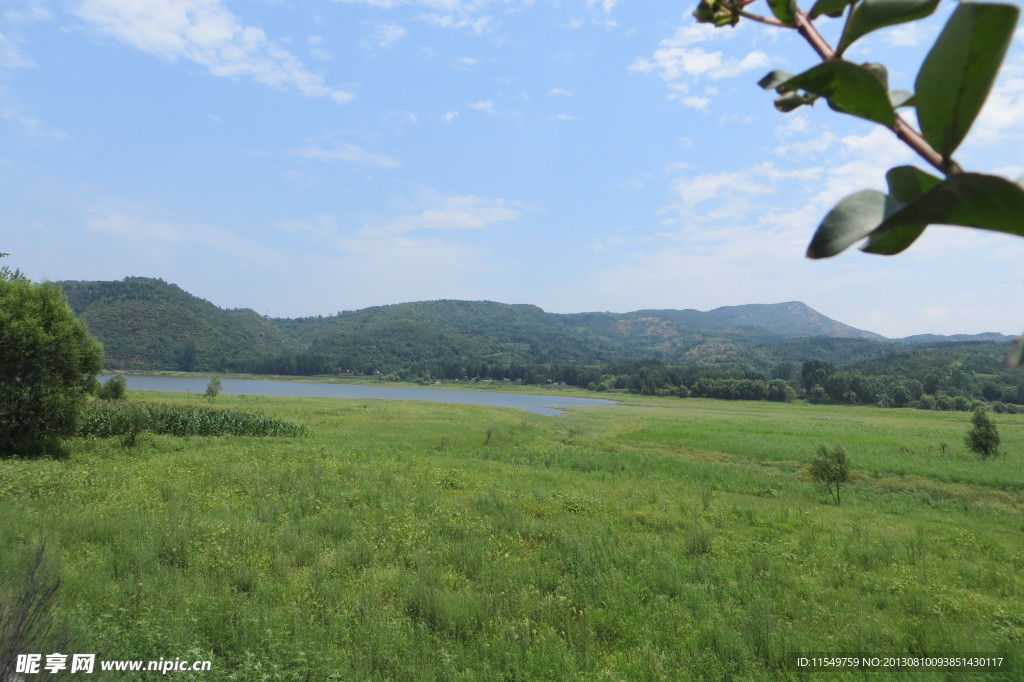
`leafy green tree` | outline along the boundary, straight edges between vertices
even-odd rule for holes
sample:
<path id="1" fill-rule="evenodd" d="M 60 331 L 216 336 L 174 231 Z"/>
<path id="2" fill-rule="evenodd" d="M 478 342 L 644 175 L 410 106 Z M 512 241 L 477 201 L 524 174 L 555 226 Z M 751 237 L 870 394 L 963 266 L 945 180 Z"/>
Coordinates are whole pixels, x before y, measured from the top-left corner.
<path id="1" fill-rule="evenodd" d="M 0 280 L 0 419 L 0 456 L 35 456 L 56 451 L 58 440 L 73 435 L 80 410 L 95 384 L 95 375 L 102 367 L 103 353 L 101 344 L 91 337 L 85 323 L 73 314 L 59 288 L 51 284 L 34 284 L 22 278 L 9 278 L 5 275 Z"/>
<path id="2" fill-rule="evenodd" d="M 828 379 L 836 373 L 836 368 L 834 364 L 826 360 L 814 359 L 809 359 L 804 362 L 802 366 L 801 373 L 802 380 L 805 390 L 809 391 L 815 386 L 824 386 Z"/>
<path id="3" fill-rule="evenodd" d="M 830 447 L 821 443 L 818 448 L 816 454 L 810 466 L 810 474 L 815 481 L 825 487 L 831 495 L 837 505 L 841 503 L 840 492 L 842 484 L 849 479 L 849 465 L 845 449 L 840 445 Z"/>
<path id="4" fill-rule="evenodd" d="M 997 453 L 1000 442 L 1000 438 L 997 428 L 984 407 L 976 407 L 973 412 L 971 420 L 972 426 L 965 439 L 967 447 L 984 459 L 992 457 Z"/>

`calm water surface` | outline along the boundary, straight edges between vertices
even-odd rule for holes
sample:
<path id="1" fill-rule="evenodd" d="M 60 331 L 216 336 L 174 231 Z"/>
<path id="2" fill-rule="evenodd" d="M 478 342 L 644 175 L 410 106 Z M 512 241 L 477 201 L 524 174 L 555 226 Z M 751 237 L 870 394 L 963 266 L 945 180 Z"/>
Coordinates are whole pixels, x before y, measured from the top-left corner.
<path id="1" fill-rule="evenodd" d="M 554 416 L 562 414 L 558 407 L 609 405 L 618 405 L 616 401 L 552 395 L 528 394 L 437 388 L 318 383 L 297 381 L 280 381 L 241 379 L 221 379 L 221 392 L 225 394 L 271 396 L 414 400 L 510 407 L 523 409 L 540 414 Z M 211 377 L 181 377 L 126 375 L 128 389 L 173 392 L 204 393 Z M 99 375 L 101 382 L 106 380 L 112 375 Z"/>

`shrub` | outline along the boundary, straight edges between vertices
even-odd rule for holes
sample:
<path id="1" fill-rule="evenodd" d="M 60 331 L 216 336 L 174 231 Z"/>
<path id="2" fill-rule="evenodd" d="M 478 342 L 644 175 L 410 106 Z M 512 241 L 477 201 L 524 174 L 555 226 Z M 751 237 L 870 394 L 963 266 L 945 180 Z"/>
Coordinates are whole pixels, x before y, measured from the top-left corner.
<path id="1" fill-rule="evenodd" d="M 125 376 L 117 373 L 101 385 L 97 394 L 100 399 L 105 400 L 121 400 L 125 397 L 127 388 Z"/>

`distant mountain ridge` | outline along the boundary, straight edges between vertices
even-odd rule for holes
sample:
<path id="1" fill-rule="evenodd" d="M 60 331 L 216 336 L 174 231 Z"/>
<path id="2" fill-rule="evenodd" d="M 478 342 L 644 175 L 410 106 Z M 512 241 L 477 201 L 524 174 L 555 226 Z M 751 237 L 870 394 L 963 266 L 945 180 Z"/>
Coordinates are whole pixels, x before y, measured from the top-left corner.
<path id="1" fill-rule="evenodd" d="M 705 312 L 694 310 L 643 310 L 626 313 L 548 313 L 534 305 L 452 300 L 426 301 L 379 306 L 334 315 L 291 319 L 270 319 L 249 309 L 225 310 L 160 279 L 131 277 L 118 282 L 59 282 L 75 312 L 84 316 L 91 330 L 104 344 L 108 368 L 145 370 L 234 371 L 291 374 L 394 372 L 398 368 L 432 376 L 479 372 L 481 366 L 594 365 L 640 359 L 655 359 L 677 363 L 706 362 L 750 366 L 758 362 L 791 361 L 802 356 L 860 359 L 881 354 L 889 344 L 884 337 L 837 322 L 798 302 L 728 306 Z"/>
<path id="2" fill-rule="evenodd" d="M 727 324 L 739 326 L 751 326 L 784 336 L 823 336 L 841 338 L 859 338 L 877 340 L 887 340 L 882 335 L 858 329 L 829 318 L 814 310 L 802 302 L 791 301 L 777 304 L 752 304 L 722 307 L 711 310 L 707 314 Z"/>

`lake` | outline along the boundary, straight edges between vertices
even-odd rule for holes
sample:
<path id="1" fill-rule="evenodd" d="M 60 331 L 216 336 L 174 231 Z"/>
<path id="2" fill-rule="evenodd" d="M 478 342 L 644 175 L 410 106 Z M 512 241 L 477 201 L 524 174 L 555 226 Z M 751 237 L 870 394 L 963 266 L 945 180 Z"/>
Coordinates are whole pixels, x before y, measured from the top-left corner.
<path id="1" fill-rule="evenodd" d="M 225 394 L 243 395 L 408 400 L 460 403 L 517 408 L 544 415 L 557 416 L 563 414 L 559 407 L 614 405 L 619 403 L 609 400 L 552 395 L 508 393 L 491 391 L 438 388 L 319 383 L 300 381 L 284 381 L 241 379 L 221 379 L 221 392 Z M 180 377 L 125 374 L 128 389 L 168 392 L 183 392 L 204 394 L 210 377 Z M 104 374 L 97 377 L 104 382 L 113 375 Z"/>

